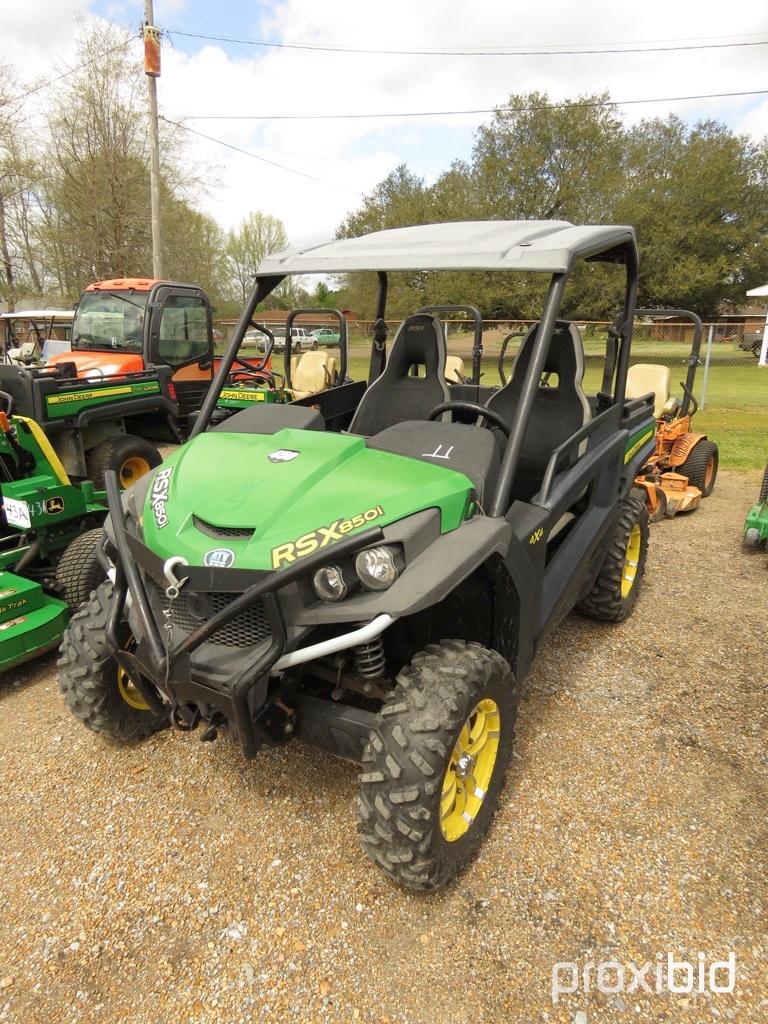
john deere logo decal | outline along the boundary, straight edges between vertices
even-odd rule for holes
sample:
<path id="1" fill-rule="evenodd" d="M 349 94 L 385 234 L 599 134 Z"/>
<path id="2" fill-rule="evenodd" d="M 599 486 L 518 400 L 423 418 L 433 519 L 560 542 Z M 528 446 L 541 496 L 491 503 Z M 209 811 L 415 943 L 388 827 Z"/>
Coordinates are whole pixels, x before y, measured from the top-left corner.
<path id="1" fill-rule="evenodd" d="M 268 460 L 273 463 L 289 462 L 299 456 L 300 452 L 292 450 L 280 449 L 273 452 L 268 455 Z"/>
<path id="2" fill-rule="evenodd" d="M 222 569 L 228 569 L 234 564 L 235 558 L 235 554 L 233 550 L 226 548 L 216 548 L 205 553 L 203 561 L 206 567 Z"/>
<path id="3" fill-rule="evenodd" d="M 300 537 L 295 541 L 276 546 L 271 552 L 273 569 L 278 569 L 284 564 L 289 564 L 300 558 L 307 556 L 341 539 L 352 530 L 365 525 L 384 515 L 383 507 L 378 505 L 347 519 L 338 519 L 326 527 L 321 527 Z"/>
<path id="4" fill-rule="evenodd" d="M 65 507 L 63 496 L 53 496 L 45 500 L 45 509 L 48 514 L 53 515 L 57 515 L 63 512 Z"/>

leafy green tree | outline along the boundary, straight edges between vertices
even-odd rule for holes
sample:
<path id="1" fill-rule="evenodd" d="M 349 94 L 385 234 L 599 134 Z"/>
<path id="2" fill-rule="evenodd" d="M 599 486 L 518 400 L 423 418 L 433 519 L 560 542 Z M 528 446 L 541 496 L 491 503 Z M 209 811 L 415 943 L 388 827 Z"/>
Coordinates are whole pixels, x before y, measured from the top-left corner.
<path id="1" fill-rule="evenodd" d="M 228 278 L 227 291 L 228 297 L 244 302 L 252 287 L 256 271 L 260 262 L 271 253 L 279 251 L 287 246 L 287 237 L 283 223 L 276 217 L 259 211 L 255 211 L 245 217 L 237 229 L 230 229 L 227 235 L 224 250 L 224 262 Z"/>
<path id="2" fill-rule="evenodd" d="M 197 284 L 203 288 L 217 309 L 224 305 L 228 281 L 224 253 L 225 232 L 212 217 L 197 210 L 184 200 L 167 198 L 163 205 L 164 272 L 170 279 Z"/>
<path id="3" fill-rule="evenodd" d="M 641 303 L 682 306 L 713 316 L 724 301 L 742 302 L 745 290 L 768 277 L 768 144 L 735 134 L 724 125 L 709 120 L 689 127 L 677 117 L 647 121 L 627 130 L 603 94 L 588 96 L 552 108 L 545 93 L 515 95 L 478 129 L 470 161 L 456 161 L 429 187 L 403 165 L 387 176 L 339 226 L 339 237 L 410 224 L 477 219 L 560 219 L 580 223 L 628 223 L 636 226 L 641 254 Z M 472 301 L 489 317 L 531 317 L 541 310 L 542 281 L 525 275 L 457 274 L 391 274 L 388 308 L 392 315 L 402 315 L 425 303 Z M 575 317 L 613 316 L 621 295 L 620 277 L 605 267 L 579 266 L 567 292 L 564 310 Z M 349 304 L 370 316 L 375 302 L 375 280 L 358 274 L 345 283 Z"/>
<path id="4" fill-rule="evenodd" d="M 676 116 L 642 122 L 628 133 L 623 190 L 614 207 L 613 217 L 636 226 L 641 254 L 640 301 L 646 305 L 691 308 L 705 316 L 715 316 L 722 301 L 743 302 L 746 289 L 768 275 L 768 253 L 765 245 L 768 234 L 768 152 L 765 141 L 758 144 L 714 121 L 700 122 L 690 129 Z"/>
<path id="5" fill-rule="evenodd" d="M 608 102 L 608 93 L 583 97 L 558 107 L 549 106 L 548 95 L 532 92 L 511 97 L 506 106 L 497 110 L 489 123 L 480 127 L 477 133 L 471 161 L 478 215 L 496 219 L 561 219 L 584 223 L 597 222 L 604 218 L 621 181 L 622 167 L 623 128 L 614 107 L 589 105 Z"/>

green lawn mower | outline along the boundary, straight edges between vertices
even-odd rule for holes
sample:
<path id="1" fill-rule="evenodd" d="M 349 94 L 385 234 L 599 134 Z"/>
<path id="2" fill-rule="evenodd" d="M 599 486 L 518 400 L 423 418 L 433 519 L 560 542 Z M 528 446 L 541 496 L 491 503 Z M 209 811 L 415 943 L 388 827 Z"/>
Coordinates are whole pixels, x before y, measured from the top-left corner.
<path id="1" fill-rule="evenodd" d="M 768 541 L 768 466 L 766 464 L 757 502 L 749 509 L 744 526 L 743 539 L 745 546 L 758 549 L 761 545 L 765 546 Z"/>
<path id="2" fill-rule="evenodd" d="M 102 544 L 110 575 L 71 622 L 61 648 L 58 683 L 71 710 L 86 726 L 112 740 L 129 744 L 171 724 L 210 741 L 227 728 L 249 759 L 296 737 L 361 765 L 357 810 L 359 838 L 366 853 L 390 878 L 413 890 L 444 887 L 469 864 L 492 820 L 512 753 L 520 688 L 538 647 L 571 609 L 613 624 L 628 618 L 636 604 L 645 568 L 648 538 L 647 507 L 632 482 L 654 448 L 653 396 L 627 400 L 625 393 L 638 274 L 637 246 L 632 228 L 529 221 L 448 223 L 386 231 L 270 256 L 263 264 L 188 442 L 121 496 L 115 474 L 106 475 L 109 514 Z M 374 271 L 379 285 L 368 386 L 347 383 L 292 404 L 257 402 L 218 423 L 211 422 L 256 309 L 286 276 Z M 458 271 L 547 273 L 549 285 L 540 321 L 525 334 L 508 383 L 496 390 L 479 383 L 483 330 L 477 330 L 471 382 L 447 383 L 445 333 L 433 306 L 406 317 L 388 346 L 385 313 L 389 272 Z M 615 264 L 624 281 L 624 302 L 609 336 L 601 391 L 584 394 L 582 340 L 573 322 L 558 318 L 568 277 L 586 260 Z M 355 403 L 351 422 L 337 411 Z"/>
<path id="3" fill-rule="evenodd" d="M 0 412 L 0 491 L 3 497 L 0 518 L 0 672 L 10 669 L 59 645 L 71 612 L 77 609 L 107 574 L 100 561 L 101 526 L 107 511 L 104 494 L 95 491 L 92 483 L 72 484 L 41 427 L 34 421 Z"/>

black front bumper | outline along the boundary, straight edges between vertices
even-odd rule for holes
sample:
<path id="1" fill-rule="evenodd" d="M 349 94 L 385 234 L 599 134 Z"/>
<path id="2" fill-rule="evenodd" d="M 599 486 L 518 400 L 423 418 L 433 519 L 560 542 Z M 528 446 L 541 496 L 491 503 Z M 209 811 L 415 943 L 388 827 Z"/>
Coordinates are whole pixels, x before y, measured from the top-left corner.
<path id="1" fill-rule="evenodd" d="M 116 476 L 108 471 L 105 480 L 117 558 L 114 595 L 107 626 L 107 639 L 118 661 L 155 711 L 168 711 L 158 696 L 158 691 L 171 703 L 173 714 L 202 705 L 212 709 L 234 726 L 246 757 L 253 757 L 267 736 L 262 713 L 267 700 L 270 673 L 288 647 L 286 624 L 277 592 L 328 562 L 331 549 L 322 550 L 278 571 L 219 570 L 192 566 L 179 566 L 176 575 L 182 585 L 187 582 L 198 591 L 238 592 L 233 599 L 176 642 L 156 602 L 152 601 L 145 581 L 152 580 L 165 590 L 164 561 L 128 531 Z M 243 613 L 254 607 L 260 601 L 269 626 L 268 638 L 249 649 L 249 656 L 232 672 L 206 674 L 206 682 L 192 676 L 192 654 Z M 382 540 L 382 529 L 373 527 L 333 544 L 332 557 L 339 558 Z M 124 617 L 128 593 L 141 633 L 134 651 L 126 651 L 118 639 L 119 626 Z"/>

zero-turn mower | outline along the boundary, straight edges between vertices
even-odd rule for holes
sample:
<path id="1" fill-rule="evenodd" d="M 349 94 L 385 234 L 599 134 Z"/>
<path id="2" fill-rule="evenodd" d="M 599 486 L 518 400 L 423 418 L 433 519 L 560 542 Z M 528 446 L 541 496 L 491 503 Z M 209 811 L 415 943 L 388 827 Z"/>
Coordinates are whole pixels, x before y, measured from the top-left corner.
<path id="1" fill-rule="evenodd" d="M 103 548 L 110 575 L 70 623 L 59 659 L 59 684 L 69 708 L 87 727 L 117 742 L 133 742 L 172 724 L 210 741 L 227 728 L 250 759 L 296 737 L 361 764 L 357 809 L 359 838 L 366 853 L 390 877 L 408 888 L 430 890 L 444 886 L 469 864 L 491 823 L 511 758 L 520 688 L 538 647 L 571 609 L 613 624 L 629 617 L 639 596 L 648 543 L 647 506 L 633 482 L 655 448 L 652 396 L 628 399 L 625 394 L 638 274 L 637 244 L 631 227 L 526 221 L 449 223 L 397 229 L 276 254 L 265 259 L 188 442 L 121 496 L 114 475 L 106 474 L 109 509 Z M 212 426 L 212 418 L 256 309 L 287 275 L 351 273 L 377 271 L 379 286 L 368 386 L 344 383 L 291 404 L 257 402 Z M 549 284 L 540 322 L 527 331 L 507 386 L 495 389 L 479 384 L 482 335 L 475 342 L 471 384 L 447 384 L 444 327 L 430 309 L 406 316 L 388 347 L 385 319 L 388 272 L 466 271 L 547 273 Z M 558 317 L 569 275 L 586 260 L 614 263 L 624 278 L 624 303 L 607 351 L 611 369 L 597 394 L 583 392 L 583 345 L 575 325 Z M 339 414 L 355 400 L 351 422 Z"/>
<path id="2" fill-rule="evenodd" d="M 654 412 L 657 422 L 654 452 L 643 466 L 635 482 L 646 495 L 651 523 L 681 512 L 693 511 L 714 489 L 718 468 L 718 447 L 705 434 L 695 432 L 690 428 L 698 406 L 694 393 L 695 374 L 699 361 L 702 332 L 702 320 L 693 312 L 682 310 L 637 309 L 636 316 L 660 316 L 691 320 L 694 326 L 692 348 L 687 363 L 686 381 L 679 384 L 684 394 L 682 400 L 670 395 L 670 368 L 662 364 L 636 364 L 630 368 L 627 377 L 627 397 L 637 397 L 652 394 L 654 402 Z"/>

